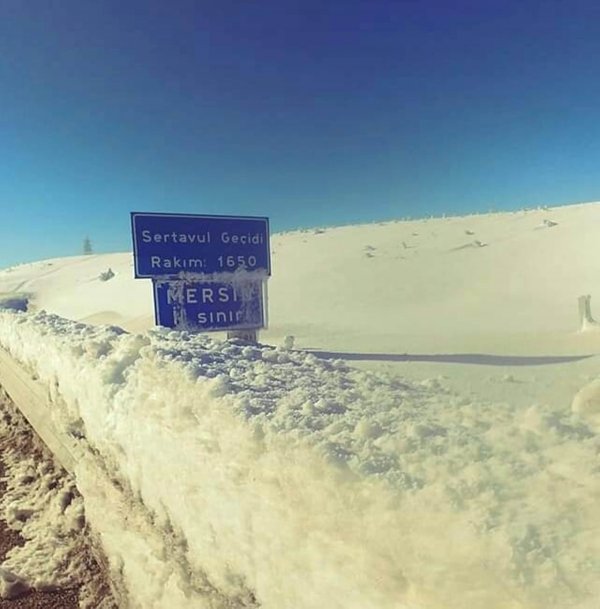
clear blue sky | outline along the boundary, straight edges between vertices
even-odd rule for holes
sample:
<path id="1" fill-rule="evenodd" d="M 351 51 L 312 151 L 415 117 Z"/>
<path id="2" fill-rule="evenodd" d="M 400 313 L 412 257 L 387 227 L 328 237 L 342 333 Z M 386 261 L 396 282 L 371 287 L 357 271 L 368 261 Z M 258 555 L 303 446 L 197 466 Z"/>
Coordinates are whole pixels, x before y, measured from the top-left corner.
<path id="1" fill-rule="evenodd" d="M 465 213 L 600 199 L 600 3 L 595 0 L 503 0 L 499 1 L 307 0 L 126 0 L 1 0 L 0 15 L 0 267 L 22 261 L 80 253 L 84 236 L 89 235 L 97 252 L 130 250 L 129 210 L 257 215 L 270 216 L 273 230 L 417 216 Z"/>

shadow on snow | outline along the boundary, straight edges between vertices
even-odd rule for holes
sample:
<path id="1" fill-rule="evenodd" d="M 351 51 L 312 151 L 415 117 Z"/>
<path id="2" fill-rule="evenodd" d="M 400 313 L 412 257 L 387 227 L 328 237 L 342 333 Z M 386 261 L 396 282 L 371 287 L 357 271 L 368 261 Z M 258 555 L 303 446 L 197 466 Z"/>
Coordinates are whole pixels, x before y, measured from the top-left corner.
<path id="1" fill-rule="evenodd" d="M 534 366 L 565 363 L 573 362 L 593 357 L 595 355 L 559 356 L 524 356 L 498 355 L 471 353 L 459 354 L 418 354 L 368 353 L 336 352 L 308 349 L 308 352 L 319 358 L 326 359 L 338 359 L 352 361 L 378 361 L 401 362 L 428 362 L 483 365 L 496 366 Z"/>

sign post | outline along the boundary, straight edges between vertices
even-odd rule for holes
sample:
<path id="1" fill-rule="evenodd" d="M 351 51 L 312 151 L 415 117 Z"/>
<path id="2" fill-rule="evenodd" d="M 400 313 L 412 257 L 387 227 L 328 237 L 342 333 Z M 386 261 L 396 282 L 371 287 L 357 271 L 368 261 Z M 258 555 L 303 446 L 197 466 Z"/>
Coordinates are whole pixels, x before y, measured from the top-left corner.
<path id="1" fill-rule="evenodd" d="M 256 340 L 256 331 L 266 326 L 266 282 L 271 272 L 268 219 L 263 217 L 244 217 L 150 213 L 132 212 L 131 216 L 135 278 L 152 278 L 154 287 L 155 320 L 158 325 L 188 331 L 227 331 L 229 336 Z"/>

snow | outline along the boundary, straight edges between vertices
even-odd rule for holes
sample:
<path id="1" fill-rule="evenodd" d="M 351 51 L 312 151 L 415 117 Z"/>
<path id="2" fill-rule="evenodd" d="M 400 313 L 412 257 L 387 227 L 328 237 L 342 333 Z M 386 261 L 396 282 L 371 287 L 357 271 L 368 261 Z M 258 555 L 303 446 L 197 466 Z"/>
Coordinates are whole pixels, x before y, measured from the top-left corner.
<path id="1" fill-rule="evenodd" d="M 101 609 L 103 603 L 98 600 L 96 593 L 100 588 L 97 570 L 92 569 L 86 558 L 88 553 L 83 500 L 76 488 L 74 479 L 56 467 L 45 448 L 31 441 L 31 434 L 23 418 L 15 412 L 1 392 L 2 414 L 0 421 L 0 434 L 2 438 L 2 457 L 5 473 L 6 488 L 0 500 L 0 513 L 8 526 L 19 533 L 24 542 L 9 551 L 0 568 L 0 598 L 16 598 L 33 589 L 40 591 L 53 591 L 61 588 L 80 587 L 80 606 L 87 609 Z M 109 602 L 105 602 L 107 608 L 112 606 Z"/>
<path id="2" fill-rule="evenodd" d="M 6 599 L 12 599 L 17 598 L 28 592 L 31 589 L 23 579 L 11 572 L 3 568 L 0 568 L 0 597 Z"/>
<path id="3" fill-rule="evenodd" d="M 14 548 L 4 566 L 10 570 L 16 568 L 22 573 L 27 573 L 28 584 L 39 590 L 53 589 L 58 586 L 68 586 L 74 579 L 73 571 L 75 567 L 70 565 L 69 554 L 73 549 L 67 539 L 78 534 L 83 529 L 83 502 L 81 497 L 76 497 L 69 486 L 74 484 L 72 480 L 63 481 L 56 471 L 43 469 L 31 459 L 27 461 L 17 460 L 9 453 L 2 456 L 9 461 L 8 489 L 2 500 L 5 520 L 9 526 L 19 531 L 28 542 L 27 546 Z M 48 544 L 48 539 L 53 539 L 54 543 Z M 65 565 L 69 565 L 69 569 L 61 569 Z"/>
<path id="4" fill-rule="evenodd" d="M 77 439 L 79 456 L 75 482 L 84 499 L 86 517 L 102 540 L 114 577 L 121 580 L 135 608 L 221 607 L 394 609 L 593 609 L 600 597 L 600 540 L 596 523 L 600 499 L 598 350 L 600 333 L 578 328 L 577 298 L 597 287 L 599 205 L 593 205 L 297 232 L 273 236 L 273 276 L 269 283 L 270 326 L 257 346 L 152 327 L 151 282 L 132 279 L 130 254 L 90 256 L 23 265 L 0 273 L 0 293 L 27 294 L 29 313 L 12 306 L 0 313 L 0 343 L 47 387 L 54 422 Z M 105 282 L 99 276 L 110 268 L 115 275 Z"/>

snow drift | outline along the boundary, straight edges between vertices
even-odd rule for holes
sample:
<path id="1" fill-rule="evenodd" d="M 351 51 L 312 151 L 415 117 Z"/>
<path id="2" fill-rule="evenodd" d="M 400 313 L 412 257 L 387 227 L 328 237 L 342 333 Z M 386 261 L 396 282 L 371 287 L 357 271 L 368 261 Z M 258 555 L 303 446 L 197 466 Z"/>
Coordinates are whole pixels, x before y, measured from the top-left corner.
<path id="1" fill-rule="evenodd" d="M 475 402 L 447 391 L 438 380 L 412 384 L 381 373 L 359 371 L 300 352 L 228 342 L 159 329 L 137 336 L 109 326 L 94 327 L 43 313 L 0 312 L 0 344 L 46 384 L 55 424 L 76 439 L 80 452 L 76 474 L 89 522 L 102 539 L 114 576 L 124 584 L 132 606 L 146 609 L 246 607 L 310 609 L 410 609 L 592 609 L 600 596 L 600 539 L 596 532 L 600 487 L 597 470 L 600 438 L 577 412 L 556 413 L 539 405 L 522 411 L 509 405 Z"/>

